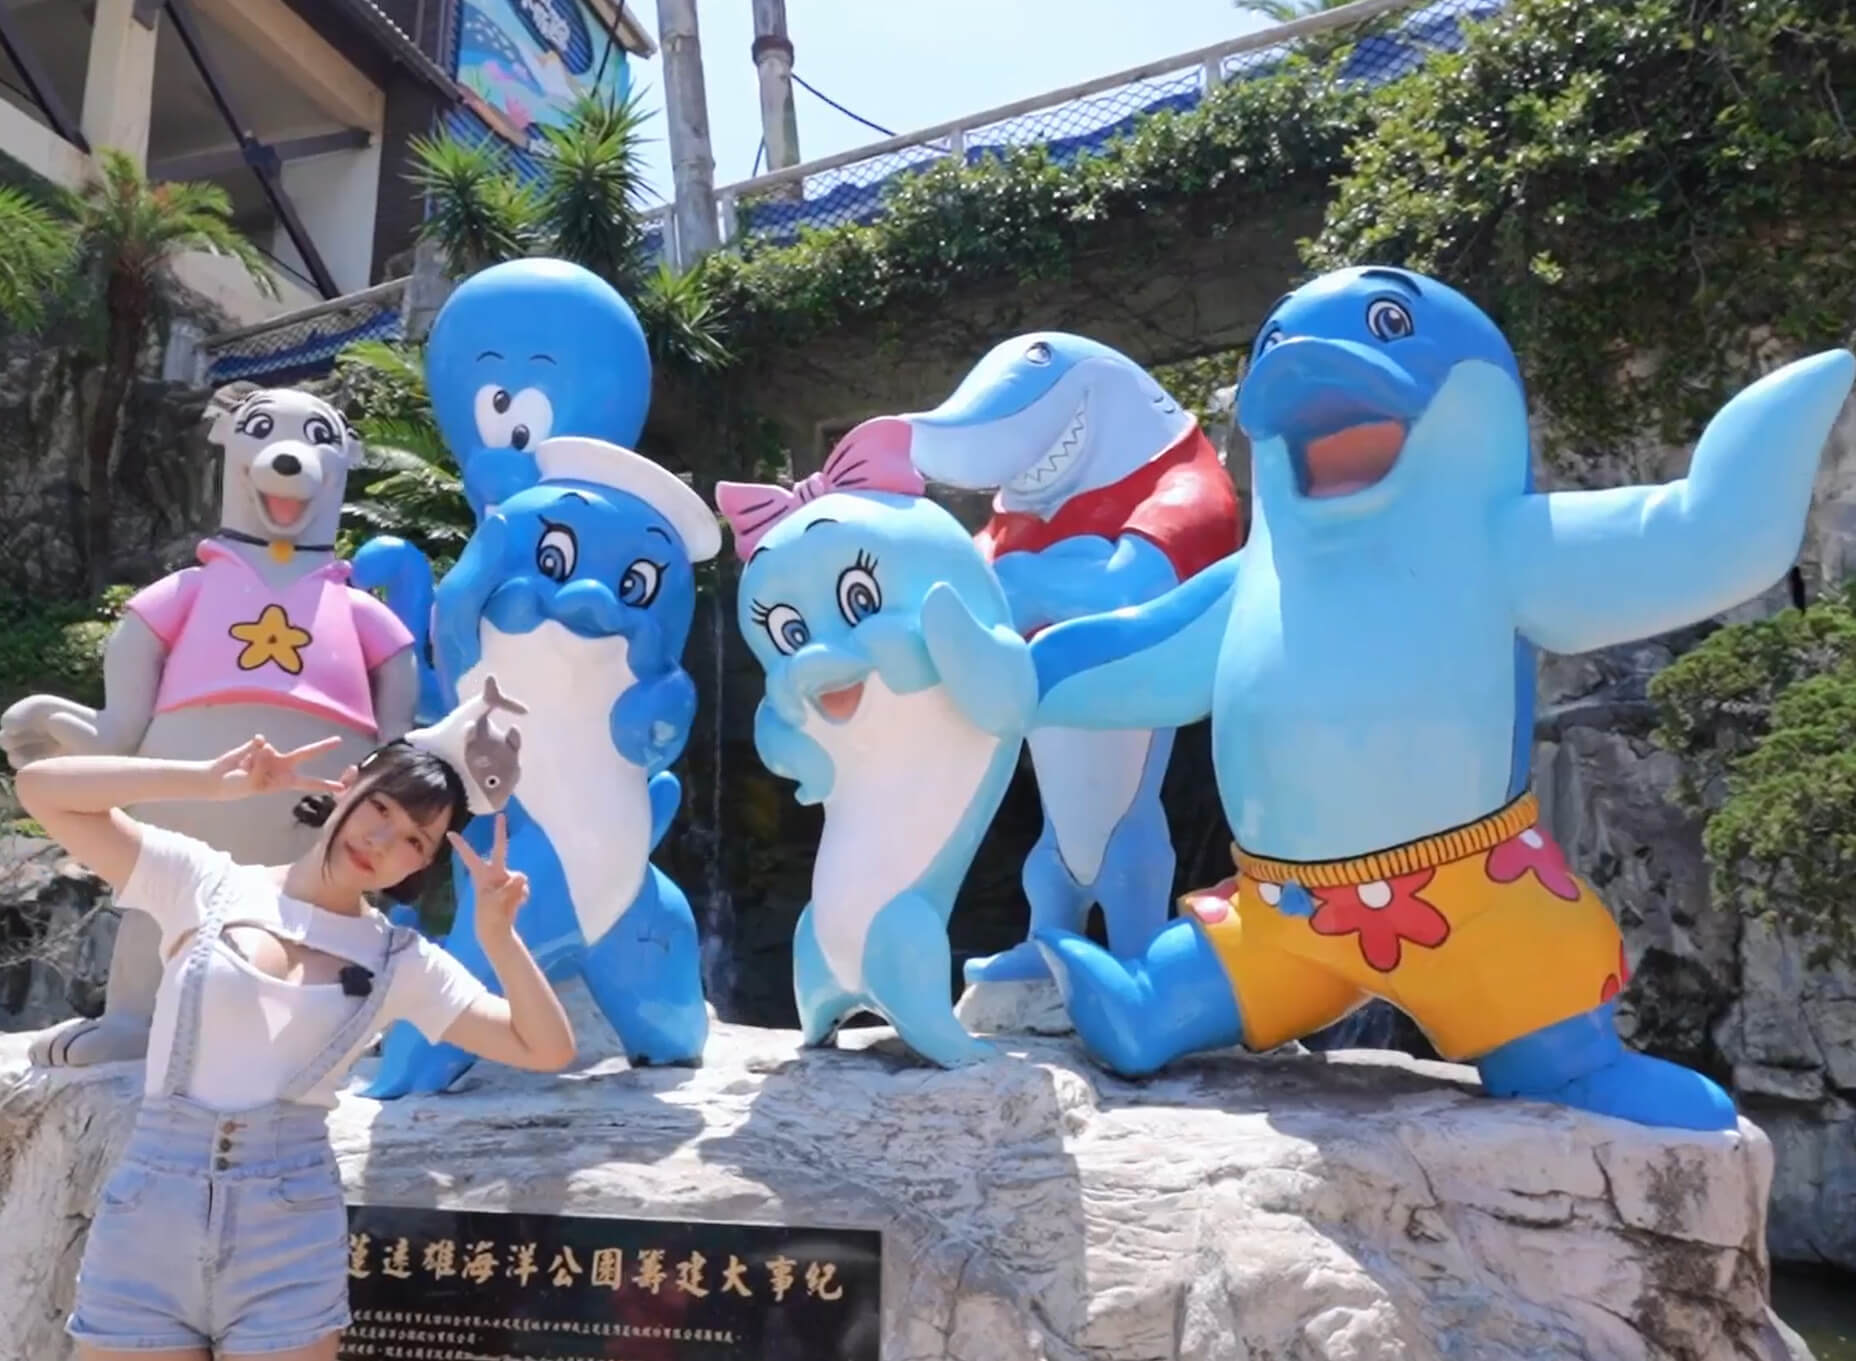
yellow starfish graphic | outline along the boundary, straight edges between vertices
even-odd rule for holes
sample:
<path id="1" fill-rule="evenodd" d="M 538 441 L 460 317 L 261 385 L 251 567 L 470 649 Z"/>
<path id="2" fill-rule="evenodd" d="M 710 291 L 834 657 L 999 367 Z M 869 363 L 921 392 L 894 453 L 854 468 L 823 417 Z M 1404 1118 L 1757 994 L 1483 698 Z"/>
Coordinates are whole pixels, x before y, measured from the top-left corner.
<path id="1" fill-rule="evenodd" d="M 312 634 L 291 623 L 281 606 L 274 603 L 266 606 L 255 621 L 231 625 L 228 630 L 231 637 L 246 644 L 236 660 L 241 670 L 254 670 L 268 663 L 273 663 L 294 676 L 304 669 L 300 651 L 312 642 Z"/>

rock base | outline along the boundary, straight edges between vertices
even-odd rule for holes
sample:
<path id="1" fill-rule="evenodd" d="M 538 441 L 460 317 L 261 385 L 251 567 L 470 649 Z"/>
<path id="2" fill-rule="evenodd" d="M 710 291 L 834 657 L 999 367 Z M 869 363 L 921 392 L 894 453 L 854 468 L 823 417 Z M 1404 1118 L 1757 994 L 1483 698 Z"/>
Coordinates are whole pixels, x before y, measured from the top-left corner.
<path id="1" fill-rule="evenodd" d="M 1052 979 L 1008 982 L 985 982 L 967 985 L 955 1007 L 955 1015 L 970 1032 L 992 1034 L 1025 1034 L 1053 1036 L 1071 1034 L 1073 1027 L 1060 992 Z"/>
<path id="2" fill-rule="evenodd" d="M 1485 1099 L 1469 1070 L 1383 1052 L 1207 1057 L 1140 1084 L 1111 1079 L 1089 1065 L 1071 1041 L 1000 1035 L 1006 1057 L 948 1072 L 911 1061 L 886 1029 L 847 1031 L 838 1050 L 799 1050 L 796 1033 L 716 1025 L 702 1069 L 628 1070 L 575 989 L 573 1009 L 587 1059 L 577 1072 L 549 1079 L 481 1064 L 453 1095 L 379 1103 L 345 1094 L 330 1126 L 351 1200 L 373 1203 L 769 1223 L 862 1225 L 883 1230 L 884 1361 L 1235 1361 L 1248 1357 L 1511 1361 L 1809 1357 L 1802 1343 L 1770 1311 L 1765 1233 L 1772 1147 L 1757 1127 L 1703 1137 L 1674 1134 L 1535 1104 Z M 0 1036 L 0 1359 L 55 1361 L 71 1354 L 61 1330 L 94 1197 L 132 1122 L 140 1066 L 28 1073 L 24 1036 Z"/>

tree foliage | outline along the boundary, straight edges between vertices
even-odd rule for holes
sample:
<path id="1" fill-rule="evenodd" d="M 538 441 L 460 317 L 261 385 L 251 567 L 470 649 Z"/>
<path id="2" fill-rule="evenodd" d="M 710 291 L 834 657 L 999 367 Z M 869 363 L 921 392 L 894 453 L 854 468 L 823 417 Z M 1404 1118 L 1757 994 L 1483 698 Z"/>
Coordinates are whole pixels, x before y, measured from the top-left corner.
<path id="1" fill-rule="evenodd" d="M 107 584 L 114 501 L 111 464 L 124 405 L 150 332 L 167 314 L 173 299 L 173 262 L 185 252 L 202 251 L 238 259 L 262 290 L 275 295 L 275 284 L 257 251 L 232 224 L 232 204 L 224 190 L 210 183 L 175 182 L 151 183 L 132 157 L 115 148 L 99 147 L 87 181 L 76 194 L 47 183 L 39 193 L 0 187 L 0 310 L 14 326 L 36 329 L 54 324 L 71 332 L 83 350 L 100 362 L 100 381 L 86 436 L 83 557 L 93 595 Z"/>
<path id="2" fill-rule="evenodd" d="M 1751 371 L 1769 366 L 1768 340 L 1788 352 L 1843 343 L 1856 325 L 1856 271 L 1851 268 L 1849 213 L 1856 189 L 1856 14 L 1844 0 L 1515 0 L 1500 19 L 1474 27 L 1464 52 L 1439 56 L 1372 103 L 1366 128 L 1352 145 L 1320 238 L 1304 246 L 1313 269 L 1372 260 L 1402 262 L 1462 286 L 1504 326 L 1539 397 L 1578 445 L 1614 448 L 1652 430 L 1671 442 L 1687 441 Z"/>
<path id="3" fill-rule="evenodd" d="M 1386 21 L 1323 35 L 1269 72 L 1226 83 L 1189 111 L 1157 113 L 1095 154 L 1060 162 L 1036 145 L 962 164 L 945 160 L 894 181 L 876 222 L 803 232 L 795 245 L 744 243 L 711 264 L 742 350 L 784 343 L 985 282 L 1060 277 L 1117 222 L 1191 216 L 1161 230 L 1215 232 L 1241 226 L 1292 188 L 1325 195 L 1324 227 L 1300 246 L 1308 273 L 1365 261 L 1409 264 L 1460 286 L 1488 310 L 1513 341 L 1532 389 L 1568 450 L 1615 449 L 1652 432 L 1684 442 L 1753 368 L 1770 364 L 1769 344 L 1791 350 L 1844 342 L 1856 313 L 1847 208 L 1856 198 L 1856 15 L 1842 0 L 1512 0 L 1492 20 L 1463 23 L 1466 43 L 1377 88 L 1339 78 L 1357 40 Z"/>
<path id="4" fill-rule="evenodd" d="M 759 245 L 750 239 L 712 260 L 711 269 L 737 328 L 740 349 L 796 341 L 904 302 L 947 296 L 979 282 L 1064 277 L 1073 259 L 1118 222 L 1192 210 L 1192 230 L 1214 232 L 1241 224 L 1269 194 L 1297 186 L 1322 187 L 1344 164 L 1345 149 L 1363 128 L 1368 95 L 1362 87 L 1339 81 L 1334 66 L 1291 54 L 1276 73 L 1223 85 L 1190 111 L 1155 113 L 1096 153 L 1061 162 L 1036 144 L 979 158 L 970 164 L 941 161 L 892 183 L 882 216 L 866 225 L 803 230 L 796 245 Z"/>

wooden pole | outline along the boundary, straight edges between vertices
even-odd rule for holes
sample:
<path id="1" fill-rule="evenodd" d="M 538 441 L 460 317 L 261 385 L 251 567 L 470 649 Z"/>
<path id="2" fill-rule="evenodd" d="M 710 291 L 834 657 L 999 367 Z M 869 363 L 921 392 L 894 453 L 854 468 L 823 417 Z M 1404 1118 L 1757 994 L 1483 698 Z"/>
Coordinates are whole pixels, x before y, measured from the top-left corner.
<path id="1" fill-rule="evenodd" d="M 794 50 L 786 28 L 785 0 L 752 0 L 755 36 L 751 52 L 758 71 L 761 113 L 768 171 L 783 170 L 799 163 L 799 143 L 792 83 Z"/>
<path id="2" fill-rule="evenodd" d="M 719 244 L 713 183 L 714 167 L 707 122 L 706 98 L 695 0 L 658 0 L 658 29 L 664 69 L 668 139 L 673 175 L 676 255 L 673 263 L 683 269 Z"/>

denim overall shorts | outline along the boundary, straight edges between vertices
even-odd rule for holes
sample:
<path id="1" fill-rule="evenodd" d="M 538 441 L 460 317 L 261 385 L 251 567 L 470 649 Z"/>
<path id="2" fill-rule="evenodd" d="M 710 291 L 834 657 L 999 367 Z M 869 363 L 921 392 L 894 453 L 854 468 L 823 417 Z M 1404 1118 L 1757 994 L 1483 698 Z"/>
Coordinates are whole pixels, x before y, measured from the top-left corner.
<path id="1" fill-rule="evenodd" d="M 145 1097 L 123 1156 L 101 1191 L 81 1262 L 68 1334 L 95 1347 L 128 1351 L 215 1348 L 226 1354 L 261 1353 L 308 1346 L 348 1326 L 346 1206 L 323 1109 L 300 1100 L 369 1041 L 399 956 L 411 935 L 394 927 L 370 994 L 313 1060 L 296 1073 L 277 1099 L 249 1109 L 217 1112 L 183 1096 L 194 1066 L 206 965 L 228 919 L 221 903 L 209 903 L 182 966 L 173 1048 L 160 1092 Z"/>

